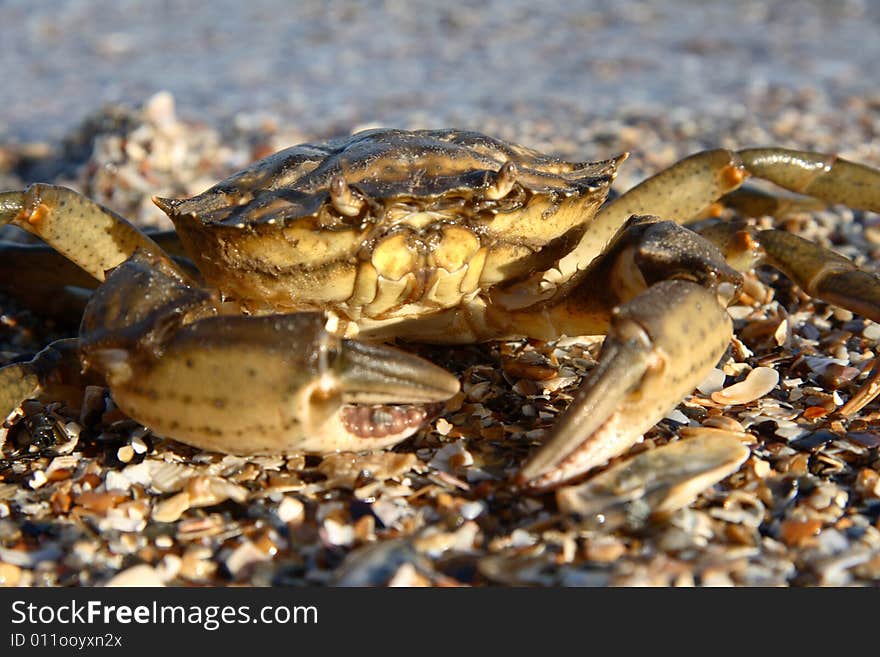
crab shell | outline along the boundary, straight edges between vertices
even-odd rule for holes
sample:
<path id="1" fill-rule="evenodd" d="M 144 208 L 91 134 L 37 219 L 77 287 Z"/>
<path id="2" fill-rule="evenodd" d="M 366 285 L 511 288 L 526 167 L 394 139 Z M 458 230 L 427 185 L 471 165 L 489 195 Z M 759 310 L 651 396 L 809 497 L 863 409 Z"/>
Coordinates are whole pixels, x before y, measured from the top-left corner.
<path id="1" fill-rule="evenodd" d="M 349 320 L 414 317 L 457 305 L 480 290 L 545 269 L 572 248 L 607 195 L 620 159 L 578 164 L 548 157 L 528 148 L 472 132 L 371 130 L 321 144 L 293 146 L 258 162 L 192 199 L 155 201 L 172 219 L 183 244 L 209 283 L 251 312 L 261 313 L 310 309 L 330 310 Z"/>

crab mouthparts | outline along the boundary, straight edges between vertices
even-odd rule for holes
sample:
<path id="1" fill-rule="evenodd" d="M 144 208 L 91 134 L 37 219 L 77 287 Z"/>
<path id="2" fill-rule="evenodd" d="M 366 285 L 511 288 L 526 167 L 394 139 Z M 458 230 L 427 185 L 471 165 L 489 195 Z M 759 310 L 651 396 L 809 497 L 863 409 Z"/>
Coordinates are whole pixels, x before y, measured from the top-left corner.
<path id="1" fill-rule="evenodd" d="M 367 405 L 356 405 L 350 404 L 343 407 L 341 413 L 341 419 L 344 427 L 351 434 L 359 438 L 380 438 L 402 434 L 408 434 L 420 428 L 422 424 L 442 406 L 437 404 L 421 406 Z"/>

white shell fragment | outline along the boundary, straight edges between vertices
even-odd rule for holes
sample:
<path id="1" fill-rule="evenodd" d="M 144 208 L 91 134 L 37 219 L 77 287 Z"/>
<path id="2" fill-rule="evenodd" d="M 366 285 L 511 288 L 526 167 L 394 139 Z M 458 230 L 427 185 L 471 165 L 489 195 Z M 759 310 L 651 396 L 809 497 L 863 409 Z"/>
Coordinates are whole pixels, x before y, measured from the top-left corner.
<path id="1" fill-rule="evenodd" d="M 152 515 L 153 519 L 159 522 L 173 522 L 179 519 L 187 509 L 210 506 L 221 503 L 229 499 L 241 503 L 247 499 L 248 489 L 218 477 L 199 475 L 189 479 L 181 492 L 156 504 Z"/>
<path id="2" fill-rule="evenodd" d="M 744 380 L 722 389 L 711 394 L 711 399 L 717 403 L 728 405 L 733 404 L 745 404 L 756 400 L 767 394 L 775 388 L 779 381 L 779 375 L 777 371 L 768 367 L 757 367 L 750 371 Z"/>
<path id="3" fill-rule="evenodd" d="M 725 372 L 717 368 L 713 368 L 701 384 L 697 385 L 697 390 L 704 395 L 709 395 L 722 389 L 726 378 Z"/>
<path id="4" fill-rule="evenodd" d="M 140 564 L 131 567 L 119 573 L 106 582 L 105 587 L 164 587 L 164 583 L 158 572 L 152 566 L 145 564 Z"/>
<path id="5" fill-rule="evenodd" d="M 682 428 L 681 433 L 686 439 L 644 452 L 627 461 L 614 466 L 583 484 L 561 488 L 555 493 L 560 511 L 582 516 L 587 523 L 603 527 L 610 530 L 622 525 L 640 525 L 651 518 L 662 517 L 688 505 L 703 491 L 737 470 L 751 452 L 741 441 L 745 434 L 710 428 Z"/>

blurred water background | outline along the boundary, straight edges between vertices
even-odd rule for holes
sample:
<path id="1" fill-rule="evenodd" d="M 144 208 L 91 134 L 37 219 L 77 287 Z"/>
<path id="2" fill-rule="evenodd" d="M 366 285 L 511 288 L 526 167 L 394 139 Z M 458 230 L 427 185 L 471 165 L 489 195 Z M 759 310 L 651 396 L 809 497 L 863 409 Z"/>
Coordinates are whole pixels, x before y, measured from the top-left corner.
<path id="1" fill-rule="evenodd" d="M 566 126 L 623 111 L 647 108 L 715 114 L 746 113 L 760 106 L 770 90 L 784 88 L 796 93 L 819 93 L 832 106 L 856 95 L 880 95 L 880 2 L 869 0 L 668 0 L 657 2 L 587 0 L 536 3 L 532 0 L 487 0 L 446 3 L 423 0 L 368 0 L 364 2 L 241 0 L 1 0 L 0 5 L 0 141 L 57 140 L 108 102 L 139 104 L 159 90 L 172 91 L 181 117 L 219 124 L 242 112 L 275 116 L 311 136 L 346 132 L 360 124 L 480 127 L 490 123 L 537 121 Z"/>

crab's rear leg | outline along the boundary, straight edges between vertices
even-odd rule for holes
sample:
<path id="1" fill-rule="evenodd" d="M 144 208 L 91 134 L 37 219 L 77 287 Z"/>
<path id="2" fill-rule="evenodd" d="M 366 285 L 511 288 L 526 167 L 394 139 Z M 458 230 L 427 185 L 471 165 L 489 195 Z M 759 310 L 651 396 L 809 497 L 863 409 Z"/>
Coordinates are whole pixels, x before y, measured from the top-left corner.
<path id="1" fill-rule="evenodd" d="M 767 180 L 789 190 L 829 203 L 843 203 L 853 208 L 880 212 L 880 170 L 846 160 L 835 155 L 776 148 L 757 148 L 737 151 L 719 149 L 703 151 L 685 158 L 645 180 L 601 208 L 578 244 L 550 270 L 510 288 L 507 294 L 527 299 L 538 297 L 545 299 L 560 298 L 579 283 L 592 260 L 602 254 L 629 217 L 636 215 L 654 215 L 684 223 L 703 218 L 713 205 L 737 191 L 749 176 Z M 747 203 L 754 210 L 762 203 L 749 193 Z"/>
<path id="2" fill-rule="evenodd" d="M 58 340 L 51 343 L 29 360 L 15 363 L 0 368 L 0 418 L 5 418 L 20 405 L 23 400 L 44 396 L 56 400 L 78 397 L 86 385 L 100 383 L 100 380 L 82 371 L 78 351 L 78 339 L 73 338 Z"/>
<path id="3" fill-rule="evenodd" d="M 703 215 L 706 208 L 738 188 L 750 175 L 776 184 L 786 189 L 830 203 L 841 203 L 853 208 L 880 212 L 880 170 L 827 154 L 776 148 L 757 148 L 737 151 L 718 149 L 697 153 L 682 160 L 642 182 L 602 208 L 595 219 L 599 224 L 621 226 L 630 215 L 653 214 L 685 223 Z"/>
<path id="4" fill-rule="evenodd" d="M 52 247 L 45 244 L 25 244 L 14 242 L 0 241 L 0 291 L 19 301 L 42 317 L 51 318 L 65 326 L 78 326 L 83 310 L 99 281 Z M 176 264 L 194 280 L 201 280 L 200 274 L 186 257 L 174 231 L 167 231 L 148 235 L 164 252 L 173 258 Z"/>
<path id="5" fill-rule="evenodd" d="M 34 184 L 21 191 L 0 192 L 0 225 L 13 224 L 37 236 L 98 281 L 104 281 L 106 271 L 118 266 L 138 250 L 167 259 L 162 250 L 155 242 L 123 218 L 71 189 L 45 184 Z"/>
<path id="6" fill-rule="evenodd" d="M 770 265 L 783 273 L 810 296 L 850 310 L 876 322 L 880 322 L 880 276 L 861 269 L 850 260 L 826 248 L 791 233 L 774 229 L 765 230 L 729 223 L 714 223 L 701 229 L 701 234 L 721 249 L 727 261 L 743 272 L 763 264 Z M 880 394 L 880 364 L 878 362 L 870 379 L 841 410 L 846 416 L 857 412 Z"/>

